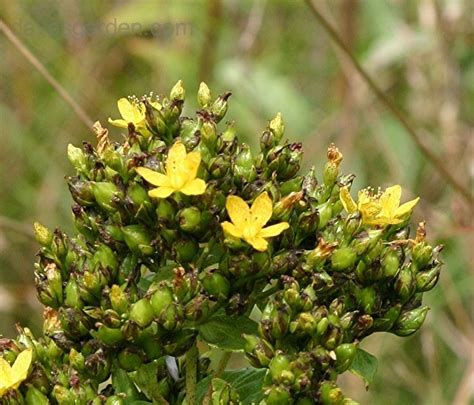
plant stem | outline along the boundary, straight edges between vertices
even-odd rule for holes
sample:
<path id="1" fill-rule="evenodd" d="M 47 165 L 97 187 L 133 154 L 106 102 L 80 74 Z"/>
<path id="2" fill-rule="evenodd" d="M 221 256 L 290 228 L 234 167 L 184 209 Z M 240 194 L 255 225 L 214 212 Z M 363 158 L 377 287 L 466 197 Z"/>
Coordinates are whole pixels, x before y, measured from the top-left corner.
<path id="1" fill-rule="evenodd" d="M 191 348 L 187 351 L 185 356 L 186 374 L 186 401 L 188 405 L 197 405 L 196 389 L 197 383 L 197 369 L 199 354 L 196 343 L 195 341 Z"/>
<path id="2" fill-rule="evenodd" d="M 205 397 L 202 404 L 205 405 L 209 405 L 210 403 L 212 392 L 212 379 L 214 378 L 218 378 L 222 375 L 226 368 L 227 364 L 231 357 L 232 353 L 232 352 L 225 351 L 222 355 L 221 359 L 220 359 L 216 369 L 212 376 L 211 380 L 209 382 L 209 387 Z"/>

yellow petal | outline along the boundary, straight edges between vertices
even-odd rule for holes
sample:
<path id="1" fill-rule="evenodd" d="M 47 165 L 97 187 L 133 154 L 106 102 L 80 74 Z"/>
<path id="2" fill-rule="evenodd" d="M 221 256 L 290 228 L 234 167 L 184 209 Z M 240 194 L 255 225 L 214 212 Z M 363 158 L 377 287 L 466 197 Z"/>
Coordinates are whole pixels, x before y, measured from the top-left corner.
<path id="1" fill-rule="evenodd" d="M 339 195 L 342 204 L 347 213 L 351 213 L 355 212 L 357 209 L 357 205 L 352 198 L 349 191 L 347 187 L 341 187 Z"/>
<path id="2" fill-rule="evenodd" d="M 231 195 L 227 197 L 226 202 L 226 209 L 229 216 L 232 222 L 241 230 L 245 227 L 247 223 L 250 216 L 250 210 L 246 202 L 240 197 Z"/>
<path id="3" fill-rule="evenodd" d="M 401 206 L 396 209 L 395 216 L 396 218 L 402 217 L 411 212 L 420 199 L 419 197 L 418 197 L 414 199 L 401 205 Z"/>
<path id="4" fill-rule="evenodd" d="M 195 179 L 186 183 L 183 187 L 179 189 L 183 194 L 190 195 L 200 195 L 204 193 L 206 189 L 206 184 L 204 180 L 200 179 Z"/>
<path id="5" fill-rule="evenodd" d="M 125 121 L 130 122 L 136 124 L 140 123 L 145 117 L 144 112 L 137 106 L 133 104 L 126 98 L 122 98 L 118 100 L 117 106 L 122 117 Z"/>
<path id="6" fill-rule="evenodd" d="M 124 128 L 128 128 L 128 123 L 122 119 L 118 119 L 114 120 L 110 118 L 109 117 L 108 122 L 111 124 L 117 127 Z"/>
<path id="7" fill-rule="evenodd" d="M 268 222 L 272 215 L 273 207 L 272 201 L 266 192 L 264 192 L 257 197 L 253 203 L 250 212 L 250 220 L 252 225 L 257 228 L 261 228 Z"/>
<path id="8" fill-rule="evenodd" d="M 136 167 L 136 172 L 148 182 L 156 186 L 163 186 L 168 187 L 170 186 L 170 182 L 167 176 L 163 174 L 144 167 L 138 167 L 137 169 Z"/>
<path id="9" fill-rule="evenodd" d="M 3 387 L 8 387 L 12 384 L 12 380 L 11 375 L 12 375 L 11 368 L 10 364 L 2 357 L 0 357 L 0 388 Z"/>
<path id="10" fill-rule="evenodd" d="M 173 178 L 180 175 L 180 173 L 185 166 L 184 162 L 186 158 L 186 147 L 182 143 L 178 141 L 173 145 L 168 153 L 168 157 L 166 160 L 166 174 L 170 177 L 173 182 Z"/>
<path id="11" fill-rule="evenodd" d="M 241 238 L 242 236 L 242 234 L 236 226 L 235 228 L 235 225 L 231 223 L 226 221 L 226 222 L 221 223 L 221 225 L 225 233 L 230 235 L 236 238 Z"/>
<path id="12" fill-rule="evenodd" d="M 157 110 L 158 110 L 158 111 L 162 109 L 162 105 L 157 101 L 153 101 L 149 103 L 151 104 L 151 106 Z"/>
<path id="13" fill-rule="evenodd" d="M 22 352 L 18 355 L 12 368 L 12 379 L 14 384 L 17 385 L 27 378 L 28 372 L 32 359 L 32 351 L 33 350 L 29 349 Z"/>
<path id="14" fill-rule="evenodd" d="M 394 215 L 400 203 L 401 194 L 402 190 L 400 185 L 395 185 L 386 189 L 380 197 L 379 201 L 381 206 L 381 215 L 389 217 Z"/>
<path id="15" fill-rule="evenodd" d="M 172 193 L 176 191 L 174 188 L 170 187 L 159 187 L 154 189 L 153 189 L 148 192 L 148 195 L 153 198 L 165 198 L 169 197 Z"/>
<path id="16" fill-rule="evenodd" d="M 263 237 L 264 238 L 276 236 L 278 235 L 285 230 L 289 228 L 289 224 L 286 222 L 283 222 L 263 228 L 258 234 L 259 237 Z"/>
<path id="17" fill-rule="evenodd" d="M 260 237 L 254 237 L 252 238 L 247 238 L 245 239 L 247 243 L 248 243 L 254 248 L 259 251 L 263 251 L 267 250 L 268 244 L 268 243 L 264 238 Z"/>
<path id="18" fill-rule="evenodd" d="M 200 152 L 194 151 L 186 155 L 185 160 L 185 165 L 187 173 L 188 179 L 190 180 L 195 178 L 201 161 L 201 156 Z"/>

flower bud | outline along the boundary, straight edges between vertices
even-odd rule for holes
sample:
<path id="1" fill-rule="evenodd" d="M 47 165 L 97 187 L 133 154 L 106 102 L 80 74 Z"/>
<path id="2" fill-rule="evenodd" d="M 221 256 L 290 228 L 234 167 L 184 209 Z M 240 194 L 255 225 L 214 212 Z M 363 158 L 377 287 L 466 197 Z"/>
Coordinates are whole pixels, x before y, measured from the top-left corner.
<path id="1" fill-rule="evenodd" d="M 82 309 L 84 305 L 82 301 L 79 289 L 76 281 L 74 278 L 70 278 L 67 283 L 65 288 L 65 292 L 64 305 L 75 308 Z"/>
<path id="2" fill-rule="evenodd" d="M 35 274 L 35 281 L 38 297 L 41 303 L 45 305 L 56 309 L 61 306 L 63 301 L 62 278 L 61 273 L 55 263 L 50 263 L 44 268 L 37 264 Z"/>
<path id="3" fill-rule="evenodd" d="M 246 341 L 245 348 L 246 356 L 255 367 L 259 368 L 268 366 L 270 362 L 274 355 L 274 351 L 272 346 L 269 342 L 262 338 L 253 335 L 243 334 L 242 336 Z"/>
<path id="4" fill-rule="evenodd" d="M 129 319 L 137 323 L 139 326 L 144 327 L 148 326 L 152 321 L 154 317 L 154 312 L 152 307 L 148 299 L 144 298 L 136 302 L 131 306 L 129 315 Z"/>
<path id="5" fill-rule="evenodd" d="M 322 405 L 343 405 L 344 396 L 341 390 L 332 382 L 326 382 L 322 383 L 320 387 L 320 401 Z"/>
<path id="6" fill-rule="evenodd" d="M 87 176 L 89 172 L 88 160 L 82 149 L 76 147 L 71 144 L 68 144 L 67 151 L 67 155 L 68 159 L 77 172 L 83 174 Z"/>
<path id="7" fill-rule="evenodd" d="M 290 393 L 286 387 L 282 386 L 272 386 L 267 394 L 266 403 L 268 405 L 287 405 L 291 404 L 292 399 Z"/>
<path id="8" fill-rule="evenodd" d="M 175 243 L 173 247 L 176 255 L 176 259 L 179 263 L 183 264 L 191 262 L 195 258 L 199 251 L 199 246 L 197 242 L 191 239 L 187 240 L 181 240 Z"/>
<path id="9" fill-rule="evenodd" d="M 26 405 L 49 405 L 49 401 L 47 397 L 38 389 L 34 386 L 30 385 L 26 394 Z"/>
<path id="10" fill-rule="evenodd" d="M 400 263 L 399 254 L 396 249 L 388 248 L 385 253 L 382 259 L 382 269 L 384 277 L 390 278 L 395 276 L 399 268 Z"/>
<path id="11" fill-rule="evenodd" d="M 212 101 L 212 95 L 210 90 L 206 83 L 202 82 L 201 81 L 197 95 L 197 98 L 198 104 L 201 108 L 205 108 L 209 106 Z"/>
<path id="12" fill-rule="evenodd" d="M 374 286 L 369 286 L 356 291 L 357 302 L 364 313 L 368 314 L 372 314 L 377 308 L 379 299 L 376 291 Z"/>
<path id="13" fill-rule="evenodd" d="M 140 349 L 128 347 L 119 352 L 118 357 L 118 361 L 121 368 L 129 372 L 137 370 L 141 365 L 143 361 L 143 354 Z"/>
<path id="14" fill-rule="evenodd" d="M 275 355 L 270 362 L 269 366 L 268 366 L 272 379 L 274 383 L 278 383 L 282 382 L 282 375 L 289 370 L 290 362 L 289 358 L 285 355 L 280 353 Z"/>
<path id="15" fill-rule="evenodd" d="M 217 133 L 215 124 L 211 121 L 205 121 L 202 126 L 201 131 L 201 138 L 203 142 L 204 142 L 211 153 L 215 153 L 217 145 Z"/>
<path id="16" fill-rule="evenodd" d="M 408 336 L 414 333 L 420 328 L 424 321 L 426 317 L 429 307 L 423 306 L 402 313 L 396 322 L 391 331 L 395 334 L 399 336 Z"/>
<path id="17" fill-rule="evenodd" d="M 122 230 L 124 237 L 125 242 L 132 252 L 146 256 L 148 256 L 154 253 L 154 249 L 151 245 L 152 238 L 148 233 L 145 227 L 141 225 L 130 225 L 122 227 Z"/>
<path id="18" fill-rule="evenodd" d="M 170 99 L 173 100 L 184 101 L 185 97 L 185 89 L 184 89 L 182 80 L 177 80 L 179 81 L 175 84 L 171 90 L 170 95 Z"/>
<path id="19" fill-rule="evenodd" d="M 35 222 L 34 225 L 35 238 L 40 245 L 44 247 L 49 247 L 52 241 L 53 237 L 52 233 L 50 232 L 48 228 L 44 226 L 37 222 Z"/>
<path id="20" fill-rule="evenodd" d="M 373 327 L 374 331 L 387 331 L 392 328 L 392 327 L 399 316 L 401 311 L 401 304 L 396 304 L 391 307 L 384 313 L 381 316 L 374 319 Z"/>
<path id="21" fill-rule="evenodd" d="M 246 182 L 249 183 L 255 180 L 256 176 L 256 169 L 254 164 L 254 160 L 250 149 L 248 145 L 242 143 L 240 150 L 236 156 L 233 167 L 234 179 L 237 183 L 241 184 Z"/>
<path id="22" fill-rule="evenodd" d="M 270 121 L 269 126 L 270 131 L 272 132 L 275 138 L 276 144 L 278 144 L 282 138 L 284 133 L 285 127 L 282 117 L 281 113 L 279 111 L 276 116 Z"/>
<path id="23" fill-rule="evenodd" d="M 121 342 L 125 339 L 124 333 L 120 329 L 114 328 L 109 327 L 99 323 L 95 326 L 98 327 L 97 331 L 91 331 L 91 334 L 94 338 L 108 346 L 115 346 Z"/>
<path id="24" fill-rule="evenodd" d="M 82 373 L 85 369 L 85 358 L 83 354 L 77 351 L 73 348 L 70 351 L 68 356 L 69 360 L 69 364 L 76 370 Z"/>
<path id="25" fill-rule="evenodd" d="M 126 293 L 123 290 L 120 286 L 114 284 L 110 289 L 109 298 L 112 308 L 120 314 L 124 314 L 127 310 L 129 305 Z"/>
<path id="26" fill-rule="evenodd" d="M 198 322 L 203 320 L 207 318 L 213 305 L 213 304 L 207 296 L 200 294 L 192 299 L 185 305 L 184 310 L 184 315 L 186 319 L 191 321 Z"/>

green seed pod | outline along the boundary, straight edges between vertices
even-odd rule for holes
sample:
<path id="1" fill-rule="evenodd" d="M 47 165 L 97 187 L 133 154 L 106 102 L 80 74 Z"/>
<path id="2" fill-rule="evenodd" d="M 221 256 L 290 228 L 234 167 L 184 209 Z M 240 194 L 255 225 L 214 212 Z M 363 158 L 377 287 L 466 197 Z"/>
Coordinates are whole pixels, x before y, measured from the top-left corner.
<path id="1" fill-rule="evenodd" d="M 368 314 L 372 314 L 377 309 L 378 303 L 378 296 L 376 290 L 374 286 L 369 286 L 356 291 L 357 302 L 364 313 Z"/>
<path id="2" fill-rule="evenodd" d="M 386 251 L 382 259 L 382 265 L 383 273 L 385 277 L 390 278 L 395 276 L 399 268 L 400 263 L 399 254 L 395 249 L 390 249 L 389 247 Z"/>
<path id="3" fill-rule="evenodd" d="M 108 397 L 105 403 L 105 405 L 123 405 L 125 404 L 124 400 L 121 396 L 117 395 L 113 395 L 109 397 Z"/>
<path id="4" fill-rule="evenodd" d="M 199 247 L 198 243 L 194 240 L 190 239 L 191 240 L 181 240 L 177 242 L 173 247 L 176 255 L 176 259 L 179 263 L 184 264 L 191 262 L 192 260 L 196 258 L 199 251 Z"/>
<path id="5" fill-rule="evenodd" d="M 48 263 L 45 268 L 38 264 L 36 266 L 35 277 L 35 281 L 38 297 L 41 303 L 47 306 L 57 309 L 62 305 L 63 299 L 62 279 L 61 272 L 54 263 Z"/>
<path id="6" fill-rule="evenodd" d="M 395 279 L 394 285 L 394 289 L 397 294 L 403 302 L 407 302 L 411 298 L 415 292 L 416 285 L 412 269 L 410 266 L 405 266 L 400 269 Z"/>
<path id="7" fill-rule="evenodd" d="M 184 308 L 184 317 L 188 320 L 196 322 L 202 321 L 202 320 L 207 318 L 213 305 L 213 304 L 207 296 L 200 294 L 195 297 L 188 302 Z"/>
<path id="8" fill-rule="evenodd" d="M 200 210 L 196 207 L 186 207 L 179 211 L 177 216 L 177 220 L 181 229 L 186 232 L 190 232 L 191 233 L 195 232 L 199 229 L 201 220 L 201 214 Z"/>
<path id="9" fill-rule="evenodd" d="M 292 403 L 291 395 L 289 391 L 285 387 L 281 386 L 272 386 L 267 394 L 266 403 L 268 405 L 288 405 Z"/>
<path id="10" fill-rule="evenodd" d="M 286 355 L 282 354 L 276 354 L 270 362 L 269 369 L 272 379 L 274 383 L 282 383 L 285 378 L 285 373 L 289 371 L 290 361 Z"/>
<path id="11" fill-rule="evenodd" d="M 215 153 L 217 146 L 217 140 L 218 140 L 216 128 L 215 124 L 211 121 L 208 121 L 204 122 L 201 128 L 201 138 L 211 153 Z"/>
<path id="12" fill-rule="evenodd" d="M 338 165 L 333 163 L 334 162 L 327 162 L 324 168 L 323 175 L 323 180 L 325 185 L 328 186 L 333 186 L 335 183 L 337 179 L 339 173 L 339 169 Z"/>
<path id="13" fill-rule="evenodd" d="M 85 368 L 88 375 L 93 378 L 95 382 L 100 383 L 104 381 L 109 378 L 110 374 L 111 363 L 110 359 L 103 350 L 104 349 L 100 349 L 87 357 L 85 363 Z"/>
<path id="14" fill-rule="evenodd" d="M 355 357 L 357 349 L 357 345 L 354 343 L 346 343 L 340 345 L 335 349 L 336 359 L 335 367 L 336 371 L 340 374 L 349 369 Z"/>
<path id="15" fill-rule="evenodd" d="M 392 332 L 399 336 L 408 336 L 414 333 L 420 328 L 424 321 L 426 317 L 429 307 L 425 306 L 417 308 L 404 312 L 403 311 L 390 332 Z"/>
<path id="16" fill-rule="evenodd" d="M 68 180 L 68 186 L 72 197 L 75 202 L 82 206 L 91 206 L 95 204 L 95 200 L 93 188 L 93 183 L 89 181 L 81 181 L 76 178 L 71 178 L 71 176 Z"/>
<path id="17" fill-rule="evenodd" d="M 347 271 L 353 267 L 357 259 L 357 253 L 350 247 L 342 247 L 337 249 L 332 253 L 331 260 L 332 270 L 337 271 Z"/>
<path id="18" fill-rule="evenodd" d="M 328 201 L 328 202 L 322 204 L 318 206 L 317 207 L 317 208 L 319 212 L 319 219 L 320 217 L 318 229 L 320 230 L 324 229 L 331 218 L 332 218 L 333 214 L 332 203 Z"/>
<path id="19" fill-rule="evenodd" d="M 212 178 L 219 179 L 224 177 L 228 172 L 230 168 L 230 163 L 227 157 L 223 155 L 219 155 L 214 158 L 211 159 L 209 163 L 209 172 Z"/>
<path id="20" fill-rule="evenodd" d="M 153 294 L 150 299 L 150 303 L 153 309 L 155 316 L 159 317 L 164 309 L 173 302 L 174 298 L 173 297 L 173 293 L 170 288 L 165 285 L 160 285 L 157 290 Z"/>
<path id="21" fill-rule="evenodd" d="M 177 303 L 173 302 L 165 307 L 158 318 L 159 324 L 166 330 L 170 331 L 176 329 L 183 319 L 183 311 L 182 306 Z"/>
<path id="22" fill-rule="evenodd" d="M 154 316 L 154 312 L 152 307 L 148 299 L 144 298 L 136 302 L 131 306 L 129 315 L 129 319 L 137 323 L 139 326 L 144 327 L 148 326 L 153 320 Z"/>
<path id="23" fill-rule="evenodd" d="M 242 335 L 246 342 L 244 346 L 247 357 L 254 366 L 258 368 L 268 366 L 270 362 L 274 355 L 274 350 L 272 346 L 269 342 L 262 338 L 253 335 L 243 334 Z"/>
<path id="24" fill-rule="evenodd" d="M 428 265 L 431 260 L 433 256 L 433 248 L 424 241 L 415 244 L 412 250 L 412 258 L 416 265 L 418 270 L 424 269 Z"/>
<path id="25" fill-rule="evenodd" d="M 125 313 L 128 309 L 129 305 L 127 295 L 120 286 L 116 285 L 111 286 L 109 294 L 109 298 L 112 308 L 120 314 Z"/>
<path id="26" fill-rule="evenodd" d="M 209 106 L 211 104 L 212 100 L 212 95 L 210 90 L 206 83 L 202 82 L 201 81 L 197 95 L 197 98 L 198 104 L 201 108 L 205 108 Z"/>
<path id="27" fill-rule="evenodd" d="M 220 299 L 224 299 L 228 297 L 230 290 L 230 283 L 226 277 L 221 274 L 217 272 L 207 272 L 204 276 L 203 281 L 202 279 L 203 286 L 206 292 L 212 296 L 216 297 Z"/>
<path id="28" fill-rule="evenodd" d="M 49 405 L 49 401 L 47 397 L 38 389 L 34 386 L 30 385 L 26 394 L 25 401 L 26 399 L 26 405 Z"/>
<path id="29" fill-rule="evenodd" d="M 157 218 L 160 223 L 164 223 L 166 224 L 174 219 L 176 213 L 172 203 L 167 199 L 160 199 L 156 210 Z"/>
<path id="30" fill-rule="evenodd" d="M 359 212 L 357 212 L 347 216 L 344 223 L 344 235 L 345 237 L 348 241 L 352 239 L 353 235 L 354 235 L 359 231 L 362 224 L 361 216 Z"/>
<path id="31" fill-rule="evenodd" d="M 428 270 L 418 272 L 416 275 L 416 288 L 417 292 L 425 292 L 431 290 L 436 284 L 439 278 L 441 267 L 441 262 L 436 262 L 432 268 Z"/>
<path id="32" fill-rule="evenodd" d="M 290 333 L 303 332 L 311 335 L 315 333 L 317 326 L 317 321 L 311 313 L 307 312 L 303 312 L 298 314 L 295 320 L 291 322 L 290 327 Z"/>
<path id="33" fill-rule="evenodd" d="M 279 189 L 281 196 L 286 196 L 290 194 L 291 193 L 298 193 L 302 192 L 302 188 L 303 178 L 302 176 L 295 176 L 295 177 L 284 182 L 280 184 Z M 303 197 L 304 193 L 302 193 Z"/>
<path id="34" fill-rule="evenodd" d="M 373 327 L 374 331 L 387 331 L 392 328 L 395 322 L 399 317 L 401 310 L 401 304 L 396 304 L 388 309 L 382 316 L 374 319 Z"/>
<path id="35" fill-rule="evenodd" d="M 147 192 L 145 188 L 139 184 L 135 183 L 130 185 L 127 190 L 127 196 L 134 205 L 138 207 L 144 204 L 150 203 L 150 200 Z"/>
<path id="36" fill-rule="evenodd" d="M 85 358 L 83 354 L 77 351 L 73 348 L 72 348 L 69 353 L 69 357 L 68 355 L 70 365 L 76 370 L 82 373 L 85 369 Z"/>
<path id="37" fill-rule="evenodd" d="M 148 256 L 154 253 L 154 249 L 151 245 L 152 237 L 147 231 L 145 227 L 141 225 L 130 225 L 122 227 L 122 230 L 124 237 L 125 242 L 132 252 L 146 256 Z"/>
<path id="38" fill-rule="evenodd" d="M 100 207 L 104 210 L 108 212 L 115 212 L 117 208 L 116 207 L 113 201 L 114 197 L 123 198 L 123 194 L 118 188 L 115 184 L 108 182 L 95 182 L 92 187 L 95 199 Z"/>
<path id="39" fill-rule="evenodd" d="M 255 180 L 256 176 L 257 175 L 253 157 L 250 149 L 248 145 L 242 143 L 240 150 L 236 156 L 233 167 L 234 179 L 238 184 L 249 183 Z"/>
<path id="40" fill-rule="evenodd" d="M 341 390 L 332 382 L 326 381 L 321 384 L 319 393 L 320 395 L 320 401 L 322 405 L 343 405 L 344 396 Z"/>
<path id="41" fill-rule="evenodd" d="M 122 284 L 128 281 L 130 278 L 135 276 L 137 269 L 138 264 L 138 260 L 137 256 L 133 254 L 128 254 L 123 260 L 119 267 L 118 278 L 118 283 Z"/>
<path id="42" fill-rule="evenodd" d="M 81 298 L 79 289 L 76 281 L 74 278 L 70 278 L 67 283 L 65 288 L 65 292 L 64 303 L 67 306 L 76 308 L 81 309 L 84 307 L 84 303 L 83 303 Z"/>
<path id="43" fill-rule="evenodd" d="M 126 348 L 119 352 L 118 356 L 118 360 L 120 367 L 129 372 L 137 370 L 141 365 L 143 361 L 143 353 L 138 349 L 132 348 L 128 347 L 130 348 Z"/>
<path id="44" fill-rule="evenodd" d="M 98 244 L 96 248 L 96 252 L 95 252 L 91 262 L 93 267 L 95 267 L 99 265 L 112 271 L 112 274 L 115 274 L 118 268 L 118 262 L 115 254 L 113 250 L 108 246 L 104 244 Z"/>
<path id="45" fill-rule="evenodd" d="M 71 390 L 70 389 L 60 385 L 56 385 L 53 387 L 52 394 L 53 398 L 60 404 L 71 405 L 76 403 L 75 401 L 76 397 L 75 393 Z"/>
<path id="46" fill-rule="evenodd" d="M 80 337 L 86 336 L 90 331 L 91 325 L 90 321 L 82 310 L 75 308 L 68 308 L 60 307 L 59 310 L 59 318 L 61 323 L 62 329 L 68 333 L 72 338 L 76 339 Z"/>
<path id="47" fill-rule="evenodd" d="M 124 340 L 125 337 L 123 332 L 119 329 L 109 327 L 99 323 L 95 325 L 98 327 L 97 331 L 91 331 L 91 335 L 96 339 L 108 346 L 115 346 Z"/>

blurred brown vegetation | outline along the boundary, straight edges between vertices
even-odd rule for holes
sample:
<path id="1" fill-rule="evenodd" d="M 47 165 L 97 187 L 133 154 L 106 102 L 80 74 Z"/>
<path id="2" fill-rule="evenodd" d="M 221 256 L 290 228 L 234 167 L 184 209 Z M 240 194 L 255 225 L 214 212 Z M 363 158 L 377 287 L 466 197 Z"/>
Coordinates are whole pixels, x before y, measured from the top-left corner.
<path id="1" fill-rule="evenodd" d="M 362 383 L 351 376 L 344 379 L 349 396 L 368 404 L 466 404 L 474 402 L 473 237 L 472 205 L 449 185 L 444 175 L 427 159 L 391 112 L 384 107 L 323 29 L 303 1 L 276 1 L 260 0 L 156 1 L 0 0 L 0 16 L 93 120 L 117 116 L 116 99 L 130 94 L 165 93 L 179 79 L 183 79 L 188 93 L 187 111 L 190 115 L 197 105 L 193 97 L 201 80 L 207 81 L 214 93 L 233 91 L 228 119 L 236 121 L 239 135 L 255 146 L 261 131 L 278 110 L 282 112 L 290 140 L 305 142 L 305 164 L 322 168 L 328 143 L 335 142 L 344 154 L 344 171 L 357 173 L 355 188 L 399 183 L 404 187 L 404 198 L 422 197 L 414 216 L 416 221 L 427 220 L 429 239 L 445 245 L 443 257 L 446 264 L 438 287 L 427 295 L 426 302 L 432 309 L 422 330 L 408 339 L 382 335 L 369 338 L 363 347 L 381 359 L 375 384 L 366 393 Z M 437 155 L 451 174 L 472 196 L 474 100 L 474 2 L 470 0 L 313 0 L 339 32 L 348 49 L 413 125 L 424 144 Z M 65 155 L 66 144 L 93 140 L 92 134 L 64 100 L 0 32 L 0 325 L 3 334 L 13 335 L 16 321 L 39 331 L 41 327 L 41 309 L 35 298 L 32 266 L 37 246 L 32 237 L 32 222 L 37 221 L 72 232 L 69 194 L 63 177 L 72 172 Z"/>

